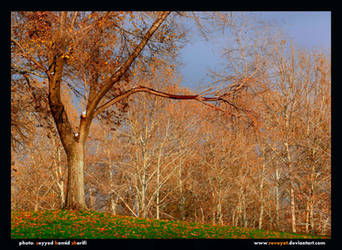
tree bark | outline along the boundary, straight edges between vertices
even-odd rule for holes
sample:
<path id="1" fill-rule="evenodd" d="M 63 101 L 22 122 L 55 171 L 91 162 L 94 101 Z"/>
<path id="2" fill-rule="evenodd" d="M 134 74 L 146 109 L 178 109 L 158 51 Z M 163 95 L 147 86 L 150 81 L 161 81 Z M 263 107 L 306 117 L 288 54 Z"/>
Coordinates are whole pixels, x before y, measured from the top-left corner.
<path id="1" fill-rule="evenodd" d="M 292 186 L 290 188 L 291 207 L 291 214 L 292 228 L 292 232 L 296 233 L 296 223 L 295 206 L 295 201 L 294 190 Z"/>
<path id="2" fill-rule="evenodd" d="M 225 224 L 223 222 L 223 217 L 222 208 L 221 199 L 220 199 L 218 204 L 217 207 L 218 221 L 220 225 L 221 225 Z"/>
<path id="3" fill-rule="evenodd" d="M 290 198 L 291 216 L 292 232 L 296 233 L 296 223 L 295 204 L 295 199 L 293 182 L 294 182 L 291 171 L 293 171 L 292 166 L 292 161 L 290 153 L 289 146 L 288 142 L 286 141 L 284 144 L 286 148 L 287 156 L 288 169 L 290 170 L 290 176 L 291 174 L 290 181 Z M 289 119 L 287 116 L 287 121 L 286 119 L 287 125 L 285 126 L 289 127 Z"/>
<path id="4" fill-rule="evenodd" d="M 57 146 L 57 161 L 55 161 L 55 168 L 56 166 L 55 172 L 57 180 L 56 182 L 59 189 L 59 194 L 61 201 L 61 206 L 59 207 L 63 208 L 65 204 L 64 186 L 63 176 L 62 171 L 61 161 L 60 152 L 59 148 Z"/>
<path id="5" fill-rule="evenodd" d="M 309 201 L 307 201 L 306 206 L 306 214 L 305 229 L 305 233 L 308 234 L 309 232 L 309 213 L 310 209 L 309 208 Z"/>
<path id="6" fill-rule="evenodd" d="M 265 152 L 265 148 L 262 149 L 263 161 L 264 161 L 262 165 L 261 177 L 260 184 L 259 188 L 260 198 L 261 205 L 259 215 L 259 223 L 258 228 L 261 229 L 262 227 L 263 217 L 265 201 L 264 200 L 263 191 L 264 179 L 266 163 Z"/>
<path id="7" fill-rule="evenodd" d="M 315 173 L 315 165 L 312 165 L 311 182 L 310 199 L 310 217 L 311 233 L 314 233 L 314 195 L 315 195 L 314 191 Z"/>
<path id="8" fill-rule="evenodd" d="M 280 181 L 280 175 L 278 166 L 277 166 L 275 171 L 276 181 L 275 191 L 276 207 L 276 228 L 279 228 L 280 224 L 280 219 L 279 215 L 280 211 L 280 185 L 279 187 Z"/>
<path id="9" fill-rule="evenodd" d="M 161 152 L 161 148 L 160 146 L 159 158 L 158 156 L 157 171 L 157 185 L 156 202 L 156 219 L 160 219 L 160 162 Z"/>
<path id="10" fill-rule="evenodd" d="M 262 227 L 263 217 L 264 209 L 264 205 L 265 201 L 264 203 L 263 190 L 262 192 L 263 186 L 263 180 L 260 185 L 260 193 L 261 205 L 259 215 L 259 223 L 258 228 L 261 229 Z"/>
<path id="11" fill-rule="evenodd" d="M 71 150 L 67 153 L 68 169 L 68 180 L 67 185 L 66 202 L 65 209 L 86 210 L 88 209 L 85 202 L 84 181 L 84 145 L 76 141 L 71 148 Z"/>
<path id="12" fill-rule="evenodd" d="M 181 220 L 185 220 L 185 199 L 183 191 L 183 187 L 182 172 L 182 167 L 183 163 L 181 158 L 179 164 L 178 178 L 179 192 L 180 196 L 180 200 L 178 206 L 179 211 Z"/>

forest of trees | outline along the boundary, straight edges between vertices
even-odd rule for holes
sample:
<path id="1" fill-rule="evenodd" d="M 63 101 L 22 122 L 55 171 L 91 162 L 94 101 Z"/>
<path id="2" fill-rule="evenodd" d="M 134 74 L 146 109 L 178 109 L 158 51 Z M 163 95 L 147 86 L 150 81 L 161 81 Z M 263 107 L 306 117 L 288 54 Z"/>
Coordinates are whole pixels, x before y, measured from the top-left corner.
<path id="1" fill-rule="evenodd" d="M 230 13 L 153 12 L 11 12 L 11 206 L 12 210 L 73 209 L 89 209 L 109 212 L 113 214 L 162 219 L 172 219 L 273 230 L 325 234 L 331 234 L 331 65 L 330 52 L 316 49 L 311 51 L 297 48 L 278 33 L 267 23 L 256 24 L 244 16 L 235 16 Z M 230 41 L 222 51 L 222 58 L 225 62 L 223 69 L 210 71 L 212 82 L 196 92 L 181 85 L 181 77 L 177 71 L 177 53 L 191 38 L 186 22 L 192 22 L 207 40 L 214 28 L 230 30 Z"/>

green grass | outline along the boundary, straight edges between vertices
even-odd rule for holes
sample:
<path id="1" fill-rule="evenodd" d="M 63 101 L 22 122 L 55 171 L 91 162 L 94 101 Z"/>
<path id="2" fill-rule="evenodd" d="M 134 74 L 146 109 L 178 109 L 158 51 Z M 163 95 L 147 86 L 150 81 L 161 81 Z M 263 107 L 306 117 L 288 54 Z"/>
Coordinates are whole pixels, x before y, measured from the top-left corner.
<path id="1" fill-rule="evenodd" d="M 12 211 L 11 216 L 11 239 L 29 238 L 50 239 L 119 239 L 174 239 L 178 238 L 199 239 L 209 238 L 222 239 L 232 238 L 243 239 L 278 238 L 317 239 L 325 239 L 329 237 L 325 236 L 319 236 L 270 231 L 254 229 L 241 228 L 229 226 L 223 226 L 175 221 L 149 219 L 137 218 L 125 216 L 114 216 L 110 214 L 91 211 L 46 210 L 37 212 L 17 211 Z"/>

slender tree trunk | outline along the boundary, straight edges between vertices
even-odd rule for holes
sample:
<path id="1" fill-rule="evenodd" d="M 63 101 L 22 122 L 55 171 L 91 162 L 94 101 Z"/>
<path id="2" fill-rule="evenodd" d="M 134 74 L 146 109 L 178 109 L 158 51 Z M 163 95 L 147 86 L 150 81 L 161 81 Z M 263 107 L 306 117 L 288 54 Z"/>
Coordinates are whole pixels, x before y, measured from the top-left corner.
<path id="1" fill-rule="evenodd" d="M 159 152 L 157 164 L 157 173 L 156 179 L 157 177 L 156 184 L 157 188 L 156 199 L 156 218 L 159 219 L 160 219 L 160 171 L 161 173 L 160 169 L 161 165 L 162 149 L 163 146 L 162 143 L 159 149 Z"/>
<path id="2" fill-rule="evenodd" d="M 246 206 L 245 197 L 243 197 L 243 223 L 244 227 L 248 227 L 247 215 L 246 210 Z"/>
<path id="3" fill-rule="evenodd" d="M 223 222 L 223 218 L 222 207 L 221 200 L 220 200 L 217 207 L 218 219 L 220 225 L 221 225 L 225 224 Z"/>
<path id="4" fill-rule="evenodd" d="M 160 158 L 158 159 L 157 170 L 157 186 L 156 203 L 156 218 L 159 219 L 160 219 L 160 161 L 159 163 Z"/>
<path id="5" fill-rule="evenodd" d="M 307 201 L 306 210 L 306 218 L 305 227 L 305 231 L 308 235 L 309 231 L 309 209 L 310 211 L 309 206 L 309 201 Z"/>
<path id="6" fill-rule="evenodd" d="M 132 186 L 128 178 L 127 177 L 128 186 L 131 196 L 132 201 L 135 211 L 135 212 L 131 209 L 123 199 L 121 199 L 129 210 L 131 211 L 134 216 L 139 217 L 140 205 L 139 200 L 139 196 L 138 194 L 138 198 L 134 198 L 134 196 Z M 137 200 L 139 201 L 136 201 Z"/>
<path id="7" fill-rule="evenodd" d="M 311 205 L 310 208 L 310 217 L 311 231 L 312 235 L 315 231 L 314 230 L 314 219 L 313 210 L 314 212 L 313 207 L 313 203 L 309 204 Z"/>
<path id="8" fill-rule="evenodd" d="M 141 196 L 141 201 L 142 217 L 145 218 L 146 218 L 147 211 L 146 206 L 146 192 L 147 184 L 146 177 L 147 173 L 146 172 L 146 166 L 147 162 L 146 161 L 145 156 L 143 156 L 144 161 L 143 166 L 142 187 Z"/>
<path id="9" fill-rule="evenodd" d="M 116 213 L 116 207 L 118 198 L 118 194 L 117 196 L 117 199 L 114 198 L 115 195 L 113 189 L 114 191 L 113 178 L 113 168 L 112 170 L 113 163 L 111 159 L 110 150 L 105 152 L 108 154 L 109 163 L 108 170 L 109 179 L 110 191 L 110 206 L 112 214 L 115 215 Z"/>
<path id="10" fill-rule="evenodd" d="M 276 176 L 276 185 L 275 189 L 276 207 L 276 227 L 279 228 L 280 224 L 279 218 L 281 217 L 279 217 L 280 209 L 280 202 L 279 204 L 280 196 L 279 186 L 280 178 L 279 169 L 277 166 L 275 174 Z"/>
<path id="11" fill-rule="evenodd" d="M 212 224 L 216 224 L 216 211 L 214 208 L 212 211 Z"/>
<path id="12" fill-rule="evenodd" d="M 264 202 L 262 199 L 261 204 L 259 216 L 259 223 L 258 228 L 261 229 L 262 227 L 262 222 L 264 210 Z"/>
<path id="13" fill-rule="evenodd" d="M 238 226 L 240 224 L 241 220 L 242 209 L 241 200 L 241 194 L 239 198 L 238 204 L 235 210 L 235 217 L 232 219 L 235 220 L 234 226 Z"/>
<path id="14" fill-rule="evenodd" d="M 111 202 L 110 200 L 111 207 L 111 211 L 113 215 L 116 215 L 117 214 L 116 210 L 118 201 L 119 199 L 119 195 L 116 195 L 115 199 L 114 197 L 114 193 L 115 192 L 111 193 Z"/>
<path id="15" fill-rule="evenodd" d="M 234 208 L 233 210 L 232 217 L 232 225 L 235 226 L 236 222 L 235 224 L 236 218 L 235 220 L 236 216 L 236 210 L 238 209 Z"/>
<path id="16" fill-rule="evenodd" d="M 313 164 L 312 168 L 311 179 L 311 187 L 310 194 L 311 192 L 310 199 L 310 217 L 311 231 L 313 234 L 314 230 L 314 195 L 315 195 L 314 193 L 315 189 L 314 191 L 315 174 L 315 167 Z"/>
<path id="17" fill-rule="evenodd" d="M 59 189 L 60 203 L 60 207 L 63 208 L 64 208 L 65 202 L 64 185 L 62 169 L 61 160 L 61 152 L 58 146 L 57 147 L 57 143 L 54 139 L 54 146 L 56 147 L 57 153 L 57 158 L 55 161 L 55 169 L 56 183 Z"/>
<path id="18" fill-rule="evenodd" d="M 160 197 L 161 179 L 161 164 L 162 166 L 161 160 L 163 155 L 163 151 L 164 145 L 165 145 L 169 135 L 170 120 L 169 118 L 167 122 L 166 129 L 164 139 L 162 143 L 160 144 L 158 156 L 157 167 L 157 184 L 156 203 L 156 216 L 158 220 L 160 217 Z"/>
<path id="19" fill-rule="evenodd" d="M 36 192 L 36 197 L 34 207 L 34 211 L 37 212 L 38 211 L 39 201 L 39 197 L 38 193 L 40 192 L 38 192 L 39 190 L 38 188 L 37 194 Z"/>
<path id="20" fill-rule="evenodd" d="M 264 152 L 263 151 L 264 163 L 262 165 L 261 179 L 259 188 L 260 198 L 261 205 L 260 209 L 259 218 L 259 224 L 258 228 L 261 229 L 262 227 L 262 222 L 264 210 L 264 204 L 263 189 L 264 179 L 265 165 L 265 161 L 266 161 Z"/>
<path id="21" fill-rule="evenodd" d="M 95 193 L 95 189 L 91 188 L 89 188 L 89 209 L 95 210 L 95 195 L 94 197 Z"/>
<path id="22" fill-rule="evenodd" d="M 290 181 L 290 200 L 291 206 L 290 204 L 291 210 L 291 216 L 292 232 L 296 233 L 296 224 L 295 205 L 295 200 L 293 183 L 293 179 L 291 176 Z M 290 175 L 292 175 L 292 161 L 290 153 L 289 146 L 288 142 L 285 142 L 284 144 L 286 148 L 287 156 L 288 169 L 290 170 Z M 289 119 L 287 119 L 287 127 L 289 127 L 288 122 L 289 124 Z"/>
<path id="23" fill-rule="evenodd" d="M 203 209 L 202 207 L 200 208 L 201 212 L 202 220 L 201 218 L 203 224 L 204 222 L 205 224 L 205 219 Z"/>
<path id="24" fill-rule="evenodd" d="M 60 206 L 62 209 L 65 205 L 65 199 L 64 188 L 64 184 L 63 180 L 59 180 L 58 182 L 57 180 L 57 184 L 60 192 Z M 62 166 L 58 166 L 59 170 L 61 167 Z"/>
<path id="25" fill-rule="evenodd" d="M 67 151 L 68 171 L 67 193 L 66 196 L 66 204 L 65 208 L 67 209 L 84 210 L 88 210 L 85 202 L 84 183 L 84 146 L 80 142 L 75 142 L 71 147 L 70 151 Z"/>
<path id="26" fill-rule="evenodd" d="M 180 159 L 178 171 L 179 188 L 180 198 L 179 208 L 181 220 L 184 220 L 185 218 L 184 214 L 185 206 L 185 198 L 183 194 L 183 189 L 182 172 L 182 165 L 183 163 L 181 159 Z"/>
<path id="27" fill-rule="evenodd" d="M 246 227 L 247 225 L 246 215 L 245 202 L 245 198 L 244 191 L 242 186 L 240 186 L 239 203 L 238 209 L 238 213 L 237 224 L 238 222 L 241 226 Z M 240 224 L 239 222 L 240 220 Z"/>
<path id="28" fill-rule="evenodd" d="M 290 191 L 291 207 L 291 216 L 292 220 L 291 218 L 292 226 L 292 232 L 296 233 L 296 223 L 295 206 L 295 201 L 294 190 L 291 184 Z"/>
<path id="29" fill-rule="evenodd" d="M 110 190 L 110 205 L 111 211 L 113 215 L 116 215 L 116 210 L 118 201 L 120 196 L 117 193 L 115 196 L 114 187 L 115 189 L 113 182 L 114 182 L 113 177 L 113 162 L 111 159 L 109 164 L 108 171 L 109 176 Z M 108 156 L 109 160 L 111 156 L 109 154 Z"/>

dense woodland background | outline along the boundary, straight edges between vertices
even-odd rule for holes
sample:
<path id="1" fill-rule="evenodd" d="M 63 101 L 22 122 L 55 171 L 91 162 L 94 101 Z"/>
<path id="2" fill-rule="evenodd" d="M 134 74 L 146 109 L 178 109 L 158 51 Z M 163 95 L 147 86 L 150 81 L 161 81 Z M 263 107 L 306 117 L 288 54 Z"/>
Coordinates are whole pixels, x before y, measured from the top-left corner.
<path id="1" fill-rule="evenodd" d="M 88 207 L 93 210 L 106 211 L 114 214 L 153 218 L 172 219 L 285 231 L 325 234 L 331 234 L 331 73 L 330 52 L 317 49 L 311 51 L 297 48 L 288 41 L 268 23 L 259 22 L 259 26 L 245 16 L 236 16 L 213 13 L 186 13 L 177 13 L 157 35 L 150 47 L 132 67 L 122 83 L 126 86 L 144 86 L 175 94 L 197 94 L 181 85 L 181 77 L 177 72 L 177 51 L 190 39 L 184 19 L 194 21 L 204 36 L 210 37 L 210 27 L 229 29 L 231 41 L 222 51 L 222 57 L 226 62 L 223 70 L 210 72 L 213 81 L 199 90 L 206 94 L 214 96 L 227 90 L 241 88 L 228 98 L 232 104 L 212 103 L 214 107 L 225 108 L 226 113 L 194 100 L 172 100 L 144 93 L 137 93 L 101 114 L 91 125 L 85 156 L 85 190 Z M 28 59 L 43 61 L 50 26 L 45 24 L 53 20 L 54 14 L 43 12 L 14 12 L 11 16 L 11 36 L 22 44 L 11 43 L 11 209 L 20 210 L 61 209 L 65 201 L 67 170 L 66 156 L 48 106 L 46 78 Z M 70 36 L 75 45 L 66 55 L 68 75 L 63 79 L 62 96 L 71 123 L 76 129 L 85 101 L 87 74 L 93 68 L 106 70 L 109 61 L 98 61 L 93 65 L 97 53 L 108 57 L 112 68 L 121 61 L 108 51 L 102 42 L 112 39 L 121 46 L 121 55 L 129 54 L 129 47 L 140 34 L 152 14 L 140 13 L 117 13 L 111 20 L 122 23 L 121 29 L 116 30 L 116 40 L 112 37 L 101 38 L 100 33 L 84 33 L 72 36 L 76 31 L 70 32 Z M 106 13 L 79 13 L 84 25 L 92 18 L 99 23 Z M 92 46 L 98 42 L 102 43 L 101 50 L 91 51 Z M 24 52 L 33 54 L 31 58 L 22 59 Z M 72 70 L 76 70 L 79 74 L 71 75 Z M 33 33 L 33 25 L 37 31 Z"/>

